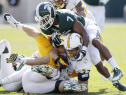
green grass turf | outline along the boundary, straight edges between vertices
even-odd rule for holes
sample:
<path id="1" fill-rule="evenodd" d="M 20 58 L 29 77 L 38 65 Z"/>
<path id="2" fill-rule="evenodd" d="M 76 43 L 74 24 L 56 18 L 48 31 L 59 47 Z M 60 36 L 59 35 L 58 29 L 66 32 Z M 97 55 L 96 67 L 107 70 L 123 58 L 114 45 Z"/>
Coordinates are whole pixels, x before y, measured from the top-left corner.
<path id="1" fill-rule="evenodd" d="M 106 25 L 105 23 L 104 31 L 103 29 L 102 35 L 104 42 L 104 44 L 108 47 L 111 52 L 117 63 L 117 64 L 123 72 L 124 76 L 121 78 L 120 82 L 126 85 L 126 59 L 125 61 L 126 57 L 126 23 L 115 23 L 117 24 L 111 23 L 107 23 Z M 5 39 L 7 39 L 8 40 L 10 44 L 12 49 L 12 53 L 14 53 L 15 52 L 19 54 L 23 54 L 27 56 L 31 56 L 31 54 L 37 50 L 37 48 L 35 40 L 33 38 L 29 37 L 22 31 L 18 29 L 14 29 L 7 25 L 0 25 L 0 40 Z M 100 75 L 97 71 L 95 67 L 92 64 L 92 69 L 90 73 L 89 86 L 89 91 L 88 95 L 126 95 L 126 92 L 119 91 L 114 87 L 110 81 L 106 81 L 102 80 L 101 76 Z M 6 91 L 2 88 L 0 88 L 0 94 L 7 94 L 5 95 L 12 94 L 10 95 L 15 94 L 21 95 L 25 93 L 13 92 L 8 92 Z M 111 73 L 112 69 L 110 65 L 106 62 L 105 63 L 105 64 L 108 68 Z M 52 95 L 51 93 L 50 95 Z"/>

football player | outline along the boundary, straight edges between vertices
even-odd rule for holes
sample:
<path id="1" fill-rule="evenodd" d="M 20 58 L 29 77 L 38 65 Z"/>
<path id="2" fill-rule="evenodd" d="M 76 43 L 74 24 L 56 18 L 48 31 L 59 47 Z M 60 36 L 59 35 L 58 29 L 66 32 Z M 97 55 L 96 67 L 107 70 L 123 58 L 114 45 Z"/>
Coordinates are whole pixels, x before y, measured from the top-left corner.
<path id="1" fill-rule="evenodd" d="M 15 53 L 10 56 L 11 57 L 7 59 L 7 63 L 18 62 L 24 64 L 31 65 L 39 65 L 46 64 L 51 66 L 55 68 L 55 70 L 54 68 L 51 72 L 52 72 L 54 73 L 50 73 L 50 71 L 48 73 L 49 75 L 47 76 L 58 78 L 59 74 L 59 71 L 57 69 L 56 64 L 55 64 L 53 59 L 50 57 L 49 52 L 52 48 L 53 50 L 53 46 L 50 44 L 49 40 L 36 29 L 32 27 L 18 23 L 10 14 L 4 14 L 4 16 L 5 20 L 9 22 L 13 27 L 17 28 L 17 25 L 13 23 L 17 22 L 16 23 L 18 24 L 18 28 L 23 30 L 25 32 L 30 36 L 34 38 L 35 38 L 39 50 L 38 50 L 40 57 L 36 58 L 21 58 Z M 67 66 L 69 65 L 64 63 L 63 62 L 63 60 L 62 59 L 58 59 L 61 60 L 59 61 L 58 61 L 57 65 L 61 68 L 66 65 Z M 39 67 L 35 67 L 33 66 L 34 70 L 37 70 L 35 69 Z M 48 67 L 43 67 L 41 68 L 46 68 L 48 71 Z M 61 62 L 60 61 L 62 61 L 62 63 Z M 60 65 L 62 64 L 62 66 Z M 41 42 L 42 41 L 44 42 Z"/>
<path id="2" fill-rule="evenodd" d="M 88 89 L 86 84 L 79 84 L 71 83 L 68 81 L 61 81 L 63 80 L 56 81 L 48 80 L 44 75 L 43 77 L 40 73 L 32 72 L 31 70 L 31 66 L 26 65 L 22 67 L 22 69 L 18 71 L 14 71 L 12 64 L 7 64 L 6 62 L 6 58 L 8 58 L 10 56 L 11 52 L 11 48 L 9 42 L 7 40 L 4 40 L 0 41 L 0 72 L 0 86 L 1 86 L 7 91 L 19 91 L 23 86 L 23 88 L 26 94 L 27 93 L 41 94 L 50 92 L 54 93 L 58 93 L 62 92 L 67 91 L 73 92 L 71 91 L 78 92 L 82 92 Z M 34 52 L 33 57 L 36 57 L 36 53 L 35 54 Z M 47 69 L 52 69 L 51 67 Z M 42 65 L 45 66 L 47 65 Z"/>
<path id="3" fill-rule="evenodd" d="M 43 54 L 45 53 L 43 52 L 41 52 L 40 58 L 37 57 L 39 56 L 34 56 L 38 58 L 34 59 L 30 59 L 32 58 L 26 59 L 28 58 L 19 58 L 17 54 L 15 54 L 15 53 L 10 56 L 7 60 L 8 64 L 10 62 L 19 62 L 25 64 L 31 65 L 35 65 L 36 66 L 32 66 L 32 71 L 36 72 L 41 73 L 41 74 L 46 76 L 46 74 L 50 74 L 51 71 L 52 74 L 51 75 L 47 75 L 48 77 L 46 78 L 50 79 L 50 78 L 54 80 L 54 79 L 58 79 L 59 77 L 58 78 L 59 74 L 59 71 L 56 70 L 56 68 L 54 69 L 50 67 L 50 66 L 54 67 L 52 66 L 56 64 L 53 64 L 53 62 L 49 64 L 46 63 L 49 63 L 48 58 L 49 54 L 48 56 Z M 31 27 L 24 25 L 23 24 L 22 28 L 28 35 L 32 35 L 31 36 L 36 38 L 37 39 L 39 37 L 43 35 L 35 29 L 34 29 Z M 39 46 L 40 44 L 42 45 L 38 47 L 40 48 L 40 50 L 44 49 L 42 50 L 48 53 L 49 53 L 50 50 L 53 49 L 52 47 L 48 49 L 48 46 L 49 48 L 51 44 L 50 44 L 48 40 L 47 42 L 47 38 L 44 37 L 44 38 L 40 40 L 40 37 L 39 40 L 39 41 L 43 41 L 43 43 L 38 42 Z M 15 26 L 14 22 L 18 22 L 9 14 L 5 14 L 4 17 L 8 22 L 16 28 L 16 24 Z M 58 58 L 54 61 L 57 63 L 62 62 L 64 66 L 65 64 L 61 58 Z M 90 63 L 89 69 L 90 71 L 91 64 L 90 60 L 89 59 L 87 63 Z M 46 66 L 44 65 L 40 65 L 43 64 L 47 64 Z M 85 56 L 89 56 L 88 54 Z M 38 53 L 33 54 L 35 55 Z M 41 55 L 42 55 L 44 56 L 41 57 Z M 60 66 L 59 66 L 60 68 L 59 69 L 62 67 Z M 53 70 L 53 74 L 52 72 Z M 19 25 L 20 27 L 20 24 Z M 36 37 L 37 35 L 37 38 Z"/>
<path id="4" fill-rule="evenodd" d="M 82 38 L 79 34 L 75 33 L 70 33 L 72 34 L 68 34 L 65 39 L 64 42 L 64 49 L 63 46 L 60 46 L 58 49 L 58 51 L 57 50 L 56 48 L 52 49 L 50 52 L 50 54 L 55 61 L 57 58 L 57 57 L 61 58 L 58 56 L 58 52 L 59 52 L 61 52 L 59 53 L 63 55 L 67 54 L 66 58 L 70 60 L 67 61 L 69 62 L 68 71 L 69 76 L 73 77 L 77 77 L 78 78 L 78 82 L 80 83 L 84 83 L 88 85 L 89 73 L 91 69 L 91 63 L 90 58 L 88 52 L 88 50 L 85 57 L 84 56 L 82 60 L 76 60 L 76 56 L 77 58 L 82 47 L 83 41 L 82 42 Z M 88 93 L 88 89 L 87 91 L 84 92 L 87 93 Z M 65 47 L 66 53 L 64 50 Z M 76 44 L 74 43 L 75 41 L 76 43 Z M 74 69 L 72 69 L 73 67 Z M 75 71 L 73 70 L 75 69 Z"/>
<path id="5" fill-rule="evenodd" d="M 8 58 L 10 56 L 11 52 L 11 47 L 8 41 L 7 40 L 4 40 L 0 41 L 0 82 L 1 84 L 1 80 L 5 79 L 5 81 L 8 81 L 8 76 L 12 75 L 15 71 L 12 66 L 12 64 L 10 64 L 6 63 L 6 58 Z M 16 89 L 16 91 L 20 90 L 22 86 L 21 81 L 16 81 L 15 83 L 11 83 L 6 85 L 1 86 L 7 91 L 15 91 Z M 16 80 L 16 78 L 17 76 L 12 79 Z M 21 74 L 22 73 L 18 74 L 21 75 Z M 18 79 L 20 77 L 19 75 Z"/>
<path id="6" fill-rule="evenodd" d="M 80 83 L 81 84 L 70 83 L 70 81 L 56 80 L 49 80 L 44 76 L 39 73 L 38 73 L 31 71 L 31 66 L 24 66 L 20 71 L 16 71 L 10 75 L 9 75 L 1 80 L 0 81 L 0 85 L 7 91 L 17 91 L 21 89 L 23 86 L 23 89 L 25 93 L 36 94 L 42 94 L 51 92 L 54 93 L 60 93 L 68 91 L 71 92 L 84 92 L 88 88 L 86 84 Z M 45 66 L 47 65 L 42 65 Z M 49 69 L 51 69 L 50 67 Z"/>
<path id="7" fill-rule="evenodd" d="M 86 46 L 88 45 L 88 40 L 89 40 L 92 45 L 92 52 L 89 53 L 90 55 L 91 60 L 94 65 L 95 65 L 99 72 L 107 78 L 108 78 L 112 81 L 117 80 L 119 80 L 122 75 L 122 73 L 120 69 L 116 65 L 112 66 L 114 67 L 114 75 L 112 79 L 112 77 L 108 71 L 103 65 L 102 67 L 102 62 L 99 55 L 99 50 L 101 54 L 103 54 L 107 60 L 113 64 L 113 63 L 116 64 L 109 51 L 106 46 L 105 46 L 97 39 L 101 39 L 101 37 L 99 33 L 97 28 L 97 24 L 93 21 L 85 18 L 85 19 L 81 16 L 71 11 L 67 10 L 54 10 L 53 5 L 48 2 L 43 2 L 39 4 L 36 9 L 36 15 L 35 19 L 38 24 L 39 24 L 41 28 L 44 33 L 49 35 L 50 34 L 55 33 L 55 31 L 57 31 L 61 33 L 63 35 L 67 34 L 74 31 L 82 35 L 84 44 L 79 55 L 76 59 L 77 60 L 81 60 L 86 54 L 86 50 L 87 50 Z M 20 24 L 16 21 L 13 22 L 13 23 L 10 21 L 16 28 L 18 28 L 22 27 L 22 24 Z M 88 38 L 87 31 L 90 37 Z M 57 43 L 53 43 L 56 45 L 57 45 Z M 98 50 L 95 48 L 96 46 L 98 49 Z M 86 28 L 87 32 L 85 30 Z M 110 56 L 105 56 L 108 55 Z M 45 12 L 47 13 L 44 13 Z M 54 42 L 54 39 L 53 40 Z"/>
<path id="8" fill-rule="evenodd" d="M 90 59 L 87 54 L 87 56 L 86 56 L 81 60 L 80 61 L 76 60 L 76 58 L 79 54 L 80 50 L 81 52 L 82 44 L 82 40 L 80 35 L 76 33 L 71 33 L 67 35 L 64 41 L 64 49 L 61 45 L 59 48 L 55 48 L 50 51 L 50 54 L 54 60 L 57 59 L 58 55 L 58 52 L 62 53 L 66 53 L 67 55 L 68 60 L 69 58 L 70 63 L 68 69 L 69 71 L 68 72 L 74 72 L 72 71 L 71 70 L 72 67 L 70 67 L 71 64 L 75 67 L 75 71 L 78 72 L 78 81 L 82 81 L 80 82 L 88 84 L 88 81 L 89 75 L 87 71 L 90 71 Z M 126 86 L 121 83 L 117 80 L 118 81 L 112 81 L 112 83 L 118 90 L 122 91 L 126 91 Z M 88 47 L 88 51 L 91 51 L 91 43 Z M 103 68 L 107 69 L 102 63 L 100 67 Z M 74 75 L 75 74 L 71 73 L 70 75 Z M 81 74 L 80 72 L 81 70 Z M 106 73 L 108 73 L 107 71 Z M 70 68 L 70 71 L 69 69 Z M 88 90 L 87 91 L 88 93 Z"/>
<path id="9" fill-rule="evenodd" d="M 76 13 L 69 10 L 64 9 L 60 10 L 55 10 L 52 4 L 48 2 L 41 2 L 36 8 L 36 12 L 35 19 L 36 21 L 39 25 L 41 29 L 41 31 L 47 35 L 56 34 L 57 31 L 61 36 L 66 34 L 75 32 L 81 35 L 82 35 L 83 40 L 83 44 L 82 49 L 79 56 L 75 59 L 80 60 L 86 55 L 87 47 L 89 45 L 91 44 L 91 51 L 88 51 L 92 62 L 96 67 L 99 72 L 107 78 L 114 80 L 118 80 L 123 76 L 122 72 L 118 66 L 117 65 L 109 50 L 102 42 L 102 38 L 100 34 L 100 30 L 99 30 L 98 26 L 95 21 L 87 18 L 84 18 L 80 15 Z M 111 77 L 107 69 L 101 67 L 102 63 L 102 61 L 100 57 L 99 53 L 101 54 L 103 58 L 107 60 L 110 65 L 112 66 L 114 74 L 113 78 L 111 78 Z M 54 36 L 56 37 L 52 37 L 53 45 L 56 47 L 60 46 L 61 40 L 57 38 L 59 38 L 59 35 Z M 107 71 L 108 73 L 106 73 Z M 89 43 L 90 41 L 90 44 Z"/>
<path id="10" fill-rule="evenodd" d="M 80 1 L 82 0 L 50 0 L 51 3 L 58 9 L 68 9 L 72 11 L 77 12 L 81 15 L 85 17 L 86 16 L 86 17 L 91 19 L 94 20 L 95 20 L 93 16 L 95 16 L 97 24 L 98 24 L 99 27 L 100 25 L 100 32 L 102 32 L 105 20 L 105 4 L 106 4 L 108 0 L 84 0 Z M 114 69 L 114 67 L 118 67 L 117 66 L 114 61 L 113 63 L 111 63 L 112 68 Z M 105 77 L 101 75 L 103 79 L 104 80 L 108 80 L 106 79 L 105 78 Z M 85 5 L 89 7 L 88 8 L 86 9 Z M 89 8 L 91 11 L 91 12 L 88 10 L 87 9 Z M 85 2 L 89 3 L 90 4 L 86 4 Z M 99 12 L 100 10 L 100 14 L 99 16 Z M 104 61 L 102 61 L 103 63 L 104 65 Z M 84 1 L 84 3 L 83 3 L 82 1 Z M 102 60 L 104 60 L 103 57 Z M 92 13 L 93 13 L 93 15 L 92 15 Z M 84 15 L 85 13 L 85 16 Z M 114 65 L 116 66 L 113 66 Z"/>
<path id="11" fill-rule="evenodd" d="M 87 9 L 90 10 L 90 11 L 93 15 L 96 21 L 99 26 L 101 31 L 100 32 L 104 31 L 103 30 L 104 25 L 105 21 L 105 4 L 110 0 L 83 0 L 85 5 L 86 5 Z"/>
<path id="12" fill-rule="evenodd" d="M 50 0 L 50 1 L 54 6 L 56 9 L 68 9 L 72 11 L 77 12 L 84 17 L 91 18 L 89 19 L 95 20 L 95 19 L 90 11 L 86 9 L 86 7 L 82 1 L 80 0 Z"/>

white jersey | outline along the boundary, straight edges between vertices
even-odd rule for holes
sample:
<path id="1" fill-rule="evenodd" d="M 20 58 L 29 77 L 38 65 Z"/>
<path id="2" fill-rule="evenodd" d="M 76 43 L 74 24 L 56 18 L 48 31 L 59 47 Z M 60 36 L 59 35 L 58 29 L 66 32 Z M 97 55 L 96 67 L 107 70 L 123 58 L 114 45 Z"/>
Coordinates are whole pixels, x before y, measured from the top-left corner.
<path id="1" fill-rule="evenodd" d="M 71 61 L 71 63 L 73 66 L 77 74 L 78 73 L 86 73 L 91 70 L 91 63 L 90 58 L 87 50 L 86 56 L 80 61 Z"/>
<path id="2" fill-rule="evenodd" d="M 76 9 L 77 4 L 82 0 L 68 0 L 68 5 L 67 3 L 66 9 L 68 9 L 72 11 L 77 12 Z"/>
<path id="3" fill-rule="evenodd" d="M 71 61 L 69 62 L 69 66 L 65 69 L 62 70 L 60 74 L 61 74 L 60 77 L 60 79 L 65 80 L 70 80 L 70 78 L 75 77 L 77 77 L 77 74 L 80 73 L 88 73 L 91 69 L 91 63 L 88 51 L 87 50 L 86 56 L 80 61 Z"/>
<path id="4" fill-rule="evenodd" d="M 76 10 L 76 6 L 77 6 L 80 1 L 81 3 L 81 0 L 68 0 L 68 5 L 67 3 L 66 9 L 68 9 L 72 11 L 77 12 Z M 82 4 L 84 8 L 85 14 L 86 12 L 86 17 L 91 19 L 94 20 L 95 20 L 94 16 L 92 14 L 89 10 L 86 9 L 86 7 L 82 1 Z"/>

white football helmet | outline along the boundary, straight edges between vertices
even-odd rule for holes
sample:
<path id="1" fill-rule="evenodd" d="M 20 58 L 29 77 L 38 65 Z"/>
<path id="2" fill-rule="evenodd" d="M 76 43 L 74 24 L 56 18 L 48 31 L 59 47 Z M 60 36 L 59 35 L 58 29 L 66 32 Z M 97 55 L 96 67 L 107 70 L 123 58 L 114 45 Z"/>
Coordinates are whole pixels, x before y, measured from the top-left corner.
<path id="1" fill-rule="evenodd" d="M 75 60 L 75 57 L 78 55 L 82 48 L 83 41 L 82 36 L 77 33 L 70 33 L 72 34 L 68 34 L 65 39 L 64 42 L 64 48 L 66 51 L 67 55 L 70 59 Z M 69 54 L 68 50 L 73 50 L 75 48 L 78 50 L 76 56 L 72 56 L 74 55 Z"/>
<path id="2" fill-rule="evenodd" d="M 35 16 L 35 20 L 39 25 L 42 29 L 46 30 L 50 28 L 52 25 L 54 21 L 56 14 L 55 10 L 52 4 L 48 2 L 43 2 L 39 4 L 36 8 Z"/>
<path id="3" fill-rule="evenodd" d="M 50 1 L 53 5 L 59 9 L 60 9 L 64 8 L 67 4 L 68 2 L 68 0 L 63 0 L 63 3 L 61 4 L 56 5 L 55 2 L 59 1 L 61 0 L 50 0 Z"/>

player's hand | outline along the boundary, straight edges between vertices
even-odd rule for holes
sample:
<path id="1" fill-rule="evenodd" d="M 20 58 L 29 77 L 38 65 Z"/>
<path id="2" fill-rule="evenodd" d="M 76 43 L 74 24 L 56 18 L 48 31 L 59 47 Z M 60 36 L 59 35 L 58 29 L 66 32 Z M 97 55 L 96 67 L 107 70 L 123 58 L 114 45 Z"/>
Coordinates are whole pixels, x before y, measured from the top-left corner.
<path id="1" fill-rule="evenodd" d="M 11 54 L 9 58 L 6 58 L 6 62 L 9 63 L 17 62 L 16 61 L 16 60 L 18 56 L 18 54 L 16 53 L 12 53 L 14 54 Z"/>
<path id="2" fill-rule="evenodd" d="M 55 62 L 59 67 L 60 70 L 64 69 L 69 66 L 69 65 L 64 62 L 59 56 L 55 61 Z"/>
<path id="3" fill-rule="evenodd" d="M 60 39 L 60 34 L 56 33 L 54 35 L 53 33 L 52 40 L 52 44 L 53 46 L 58 48 L 60 45 L 62 41 L 62 39 Z"/>
<path id="4" fill-rule="evenodd" d="M 15 28 L 20 29 L 20 25 L 19 27 L 20 22 L 16 21 L 11 14 L 7 13 L 6 13 L 2 16 L 4 16 L 5 21 L 9 22 L 12 27 Z"/>
<path id="5" fill-rule="evenodd" d="M 76 61 L 81 61 L 83 58 L 84 57 L 86 56 L 86 49 L 88 49 L 84 46 L 83 46 L 81 51 L 75 56 Z"/>

